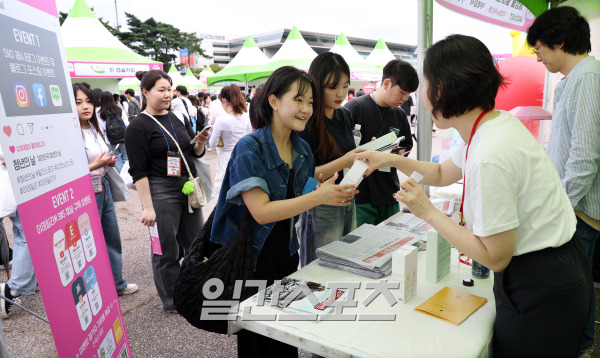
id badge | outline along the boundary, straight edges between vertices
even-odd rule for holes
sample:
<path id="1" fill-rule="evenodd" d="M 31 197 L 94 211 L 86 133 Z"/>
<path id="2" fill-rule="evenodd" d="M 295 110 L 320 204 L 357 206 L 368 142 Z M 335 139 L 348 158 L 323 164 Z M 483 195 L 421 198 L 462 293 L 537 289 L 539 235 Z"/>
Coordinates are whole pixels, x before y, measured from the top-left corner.
<path id="1" fill-rule="evenodd" d="M 168 153 L 167 151 L 167 176 L 171 176 L 180 177 L 181 175 L 181 157 L 180 157 L 178 152 L 173 152 L 169 151 Z"/>
<path id="2" fill-rule="evenodd" d="M 91 178 L 94 191 L 95 194 L 102 193 L 103 191 L 102 176 L 100 175 L 92 175 Z"/>

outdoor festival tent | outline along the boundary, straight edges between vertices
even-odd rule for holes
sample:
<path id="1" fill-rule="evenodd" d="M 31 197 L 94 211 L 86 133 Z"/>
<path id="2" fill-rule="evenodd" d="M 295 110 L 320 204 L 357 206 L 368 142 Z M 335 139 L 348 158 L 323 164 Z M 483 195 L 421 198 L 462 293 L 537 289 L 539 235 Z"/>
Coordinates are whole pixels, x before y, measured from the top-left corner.
<path id="1" fill-rule="evenodd" d="M 185 85 L 183 77 L 177 69 L 175 65 L 171 65 L 169 70 L 168 73 L 172 81 L 172 87 L 174 88 L 179 85 Z"/>
<path id="2" fill-rule="evenodd" d="M 62 34 L 70 75 L 73 82 L 86 81 L 93 87 L 97 87 L 116 93 L 118 89 L 118 78 L 135 77 L 135 73 L 140 70 L 145 71 L 153 69 L 162 69 L 162 63 L 154 61 L 137 54 L 128 48 L 109 32 L 96 17 L 84 0 L 76 0 L 71 11 L 61 27 Z"/>
<path id="3" fill-rule="evenodd" d="M 348 64 L 350 68 L 350 82 L 358 81 L 361 82 L 370 81 L 368 82 L 381 80 L 382 73 L 382 69 L 373 66 L 367 63 L 363 57 L 352 47 L 345 35 L 342 32 L 337 39 L 334 45 L 329 51 L 340 54 Z"/>
<path id="4" fill-rule="evenodd" d="M 306 42 L 295 25 L 290 32 L 287 38 L 281 47 L 270 60 L 264 65 L 260 67 L 253 73 L 249 73 L 247 76 L 247 81 L 251 81 L 260 78 L 269 77 L 274 71 L 283 66 L 293 66 L 300 69 L 308 71 L 312 60 L 318 55 Z"/>
<path id="5" fill-rule="evenodd" d="M 118 86 L 119 90 L 119 94 L 124 94 L 125 90 L 129 89 L 130 88 L 134 90 L 136 96 L 140 96 L 140 80 L 134 77 L 127 77 L 119 81 Z"/>
<path id="6" fill-rule="evenodd" d="M 374 66 L 382 69 L 387 63 L 396 58 L 389 49 L 381 37 L 372 51 L 369 55 L 366 60 L 366 62 Z"/>
<path id="7" fill-rule="evenodd" d="M 201 83 L 195 76 L 189 68 L 186 71 L 185 75 L 183 77 L 183 82 L 182 84 L 186 86 L 190 94 L 196 94 L 198 91 L 197 86 L 201 85 Z"/>
<path id="8" fill-rule="evenodd" d="M 255 71 L 260 67 L 268 62 L 269 60 L 265 54 L 261 51 L 251 36 L 248 35 L 241 49 L 233 59 L 220 71 L 218 73 L 208 77 L 207 81 L 209 85 L 215 83 L 225 81 L 233 81 L 246 82 L 246 75 Z"/>

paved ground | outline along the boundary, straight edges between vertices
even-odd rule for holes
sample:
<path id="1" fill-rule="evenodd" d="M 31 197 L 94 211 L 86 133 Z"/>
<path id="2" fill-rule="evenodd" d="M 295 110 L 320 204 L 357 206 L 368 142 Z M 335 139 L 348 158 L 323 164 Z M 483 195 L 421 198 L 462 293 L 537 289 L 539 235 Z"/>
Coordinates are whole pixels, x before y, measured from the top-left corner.
<path id="1" fill-rule="evenodd" d="M 120 301 L 131 346 L 135 357 L 235 357 L 237 353 L 236 338 L 204 332 L 193 327 L 178 315 L 164 313 L 153 282 L 150 260 L 151 250 L 147 230 L 139 221 L 141 207 L 137 193 L 133 191 L 126 202 L 116 204 L 123 245 L 123 265 L 124 277 L 131 283 L 136 283 L 141 289 L 135 294 L 121 297 Z M 49 326 L 21 310 L 16 308 L 10 318 L 1 322 L 10 357 L 32 357 L 41 358 L 58 356 Z M 21 297 L 24 306 L 45 317 L 45 313 L 40 295 Z M 439 153 L 442 135 L 439 131 L 433 142 L 433 155 Z M 206 158 L 211 164 L 213 175 L 216 168 L 216 152 L 208 152 Z M 12 227 L 9 220 L 5 218 L 4 222 L 12 246 Z M 204 210 L 205 216 L 209 214 L 217 201 L 213 200 Z M 596 344 L 591 356 L 600 358 L 600 349 Z M 0 282 L 6 282 L 6 274 L 0 269 Z M 308 352 L 301 352 L 300 357 L 309 357 Z M 411 153 L 412 158 L 416 150 Z"/>

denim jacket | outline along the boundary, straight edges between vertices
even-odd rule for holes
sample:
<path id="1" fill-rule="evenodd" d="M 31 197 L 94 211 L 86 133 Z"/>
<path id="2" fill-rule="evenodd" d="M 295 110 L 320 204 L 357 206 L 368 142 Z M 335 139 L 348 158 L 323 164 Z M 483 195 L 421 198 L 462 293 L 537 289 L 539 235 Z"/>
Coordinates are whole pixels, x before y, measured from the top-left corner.
<path id="1" fill-rule="evenodd" d="M 238 231 L 247 210 L 242 198 L 242 193 L 257 187 L 264 191 L 269 197 L 270 201 L 284 200 L 286 196 L 289 173 L 289 166 L 280 158 L 270 130 L 270 126 L 265 126 L 252 133 L 262 143 L 262 151 L 256 140 L 249 135 L 242 137 L 233 150 L 226 170 L 217 204 L 211 232 L 211 241 L 223 245 L 227 243 Z M 293 190 L 296 197 L 300 196 L 305 185 L 309 178 L 314 176 L 315 169 L 314 158 L 308 144 L 293 131 L 290 136 L 293 150 L 293 167 L 294 175 Z M 260 225 L 253 220 L 253 260 L 255 268 L 260 251 L 276 222 Z M 291 222 L 289 244 L 290 256 L 298 251 L 299 245 L 294 226 L 298 219 L 297 215 Z"/>

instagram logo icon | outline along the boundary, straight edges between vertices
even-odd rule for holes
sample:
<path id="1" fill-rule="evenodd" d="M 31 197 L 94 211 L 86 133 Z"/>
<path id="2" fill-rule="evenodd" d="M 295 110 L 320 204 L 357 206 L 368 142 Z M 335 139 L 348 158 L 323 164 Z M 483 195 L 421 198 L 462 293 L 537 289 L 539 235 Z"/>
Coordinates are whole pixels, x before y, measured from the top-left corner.
<path id="1" fill-rule="evenodd" d="M 14 82 L 14 88 L 16 100 L 19 107 L 29 107 L 30 105 L 29 97 L 24 83 L 18 82 Z"/>

